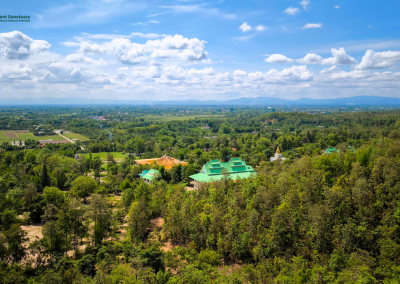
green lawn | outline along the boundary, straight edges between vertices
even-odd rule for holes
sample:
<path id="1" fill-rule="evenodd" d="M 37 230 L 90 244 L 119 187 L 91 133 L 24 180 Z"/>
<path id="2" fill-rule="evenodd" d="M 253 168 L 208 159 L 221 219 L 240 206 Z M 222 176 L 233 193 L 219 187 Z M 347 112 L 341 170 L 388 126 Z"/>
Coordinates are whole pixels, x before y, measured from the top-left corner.
<path id="1" fill-rule="evenodd" d="M 44 136 L 34 136 L 33 133 L 19 133 L 11 131 L 7 131 L 8 132 L 11 132 L 17 136 L 17 138 L 13 138 L 9 137 L 5 134 L 7 132 L 6 131 L 0 131 L 0 143 L 6 142 L 10 143 L 14 140 L 21 140 L 25 141 L 28 139 L 32 139 L 37 141 L 42 140 L 47 140 L 60 141 L 65 140 L 64 138 L 58 135 Z"/>
<path id="2" fill-rule="evenodd" d="M 64 130 L 63 135 L 66 137 L 70 139 L 80 139 L 78 140 L 85 141 L 90 139 L 80 134 L 74 133 L 69 131 L 65 131 Z"/>
<path id="3" fill-rule="evenodd" d="M 122 154 L 122 152 L 114 152 L 110 153 L 112 154 L 115 160 L 122 160 L 124 159 L 129 156 L 125 153 L 126 154 Z M 92 153 L 92 158 L 99 157 L 100 157 L 101 160 L 106 161 L 107 159 L 107 152 L 101 152 L 99 153 Z M 87 154 L 87 158 L 89 155 L 90 154 Z"/>

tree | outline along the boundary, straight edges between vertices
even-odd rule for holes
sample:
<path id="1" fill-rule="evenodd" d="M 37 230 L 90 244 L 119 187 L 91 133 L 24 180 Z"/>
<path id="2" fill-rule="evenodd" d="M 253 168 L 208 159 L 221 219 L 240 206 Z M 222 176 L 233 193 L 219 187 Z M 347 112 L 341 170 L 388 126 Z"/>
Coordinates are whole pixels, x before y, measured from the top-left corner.
<path id="1" fill-rule="evenodd" d="M 143 197 L 137 201 L 132 204 L 129 211 L 129 220 L 128 222 L 130 231 L 132 238 L 144 239 L 150 226 L 150 215 L 148 211 L 146 203 Z"/>
<path id="2" fill-rule="evenodd" d="M 45 188 L 46 186 L 50 186 L 50 178 L 47 171 L 47 167 L 48 166 L 44 165 L 43 164 L 40 177 L 41 181 L 42 188 Z"/>
<path id="3" fill-rule="evenodd" d="M 51 204 L 57 207 L 57 208 L 61 208 L 64 203 L 66 199 L 65 197 L 65 193 L 55 187 L 46 187 L 44 190 L 44 191 L 43 195 L 46 201 L 47 205 L 51 205 Z"/>
<path id="4" fill-rule="evenodd" d="M 55 178 L 55 183 L 56 187 L 57 187 L 61 190 L 65 190 L 65 185 L 67 181 L 67 177 L 65 173 L 64 169 L 58 168 L 57 169 L 53 171 L 53 175 Z"/>
<path id="5" fill-rule="evenodd" d="M 91 159 L 91 166 L 93 169 L 95 178 L 98 179 L 100 178 L 100 172 L 102 164 L 102 162 L 100 158 L 99 157 L 95 157 L 92 161 Z"/>
<path id="6" fill-rule="evenodd" d="M 85 176 L 80 176 L 71 183 L 72 189 L 71 187 L 71 192 L 76 196 L 80 198 L 83 198 L 86 202 L 86 198 L 92 193 L 96 190 L 97 186 L 96 182 L 91 177 Z"/>
<path id="7" fill-rule="evenodd" d="M 50 204 L 46 209 L 44 214 L 42 218 L 45 222 L 45 224 L 42 228 L 42 232 L 44 237 L 45 237 L 49 240 L 50 244 L 49 243 L 50 249 L 50 253 L 53 254 L 53 253 L 56 249 L 56 245 L 60 235 L 59 233 L 60 233 L 57 227 L 57 215 L 58 209 L 54 204 Z"/>
<path id="8" fill-rule="evenodd" d="M 14 263 L 19 262 L 24 258 L 26 253 L 25 250 L 24 244 L 27 240 L 26 236 L 27 234 L 26 232 L 22 230 L 21 226 L 18 224 L 13 224 L 10 229 L 5 232 L 5 236 L 7 243 L 8 250 L 8 254 L 11 258 Z"/>
<path id="9" fill-rule="evenodd" d="M 38 194 L 36 186 L 34 184 L 30 184 L 25 188 L 24 193 L 24 198 L 23 196 L 24 205 L 27 209 L 31 204 L 32 202 L 34 197 Z"/>
<path id="10" fill-rule="evenodd" d="M 7 209 L 6 209 L 2 212 L 1 217 L 1 223 L 3 231 L 5 231 L 11 228 L 12 224 L 17 223 L 17 213 L 15 210 Z"/>
<path id="11" fill-rule="evenodd" d="M 145 153 L 146 146 L 145 142 L 142 138 L 138 138 L 136 139 L 135 140 L 135 150 L 137 154 L 139 154 L 140 159 L 141 157 L 141 155 L 144 151 Z"/>
<path id="12" fill-rule="evenodd" d="M 112 217 L 111 211 L 107 202 L 105 198 L 98 194 L 94 194 L 92 201 L 89 207 L 89 214 L 94 223 L 93 232 L 93 238 L 96 246 L 102 243 L 103 239 L 105 238 L 107 234 L 110 230 L 111 225 Z"/>

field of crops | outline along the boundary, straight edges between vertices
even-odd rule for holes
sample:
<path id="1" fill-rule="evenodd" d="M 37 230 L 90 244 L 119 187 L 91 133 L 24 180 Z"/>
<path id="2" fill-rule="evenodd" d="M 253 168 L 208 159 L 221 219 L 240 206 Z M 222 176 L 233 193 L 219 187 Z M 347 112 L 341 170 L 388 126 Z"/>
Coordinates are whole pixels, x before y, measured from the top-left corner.
<path id="1" fill-rule="evenodd" d="M 47 140 L 60 141 L 65 140 L 64 138 L 58 135 L 44 136 L 34 136 L 33 133 L 32 133 L 27 130 L 10 130 L 5 131 L 0 131 L 0 143 L 6 142 L 10 143 L 14 140 L 21 140 L 26 141 L 27 139 L 31 139 L 39 141 L 40 140 Z"/>

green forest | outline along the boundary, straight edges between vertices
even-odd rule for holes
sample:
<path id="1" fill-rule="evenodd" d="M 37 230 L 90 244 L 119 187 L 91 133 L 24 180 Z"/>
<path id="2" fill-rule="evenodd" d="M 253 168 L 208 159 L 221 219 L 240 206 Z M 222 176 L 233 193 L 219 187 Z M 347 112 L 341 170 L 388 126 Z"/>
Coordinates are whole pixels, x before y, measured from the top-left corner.
<path id="1" fill-rule="evenodd" d="M 105 284 L 130 283 L 175 284 L 182 283 L 375 283 L 392 284 L 400 282 L 400 111 L 345 108 L 303 108 L 221 107 L 63 107 L 0 107 L 0 131 L 41 129 L 69 131 L 85 138 L 74 143 L 39 145 L 37 141 L 26 141 L 25 146 L 14 146 L 6 141 L 0 145 L 0 283 L 82 283 Z M 254 168 L 258 175 L 245 179 L 232 180 L 227 174 L 221 181 L 203 184 L 198 190 L 193 190 L 190 176 L 200 171 L 206 162 L 217 159 L 225 162 L 234 157 L 239 157 Z M 135 161 L 139 159 L 159 158 L 164 155 L 187 162 L 187 166 L 175 165 L 170 171 L 156 164 L 138 165 Z M 156 181 L 147 183 L 138 175 L 148 169 L 158 169 L 161 174 Z M 279 146 L 285 161 L 269 162 Z"/>

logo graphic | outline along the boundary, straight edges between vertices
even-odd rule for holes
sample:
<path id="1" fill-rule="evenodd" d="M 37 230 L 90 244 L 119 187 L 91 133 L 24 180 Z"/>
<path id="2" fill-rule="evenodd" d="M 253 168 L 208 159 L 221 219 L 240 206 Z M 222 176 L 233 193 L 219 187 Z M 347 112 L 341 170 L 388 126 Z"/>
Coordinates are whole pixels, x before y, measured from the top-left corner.
<path id="1" fill-rule="evenodd" d="M 30 22 L 30 16 L 26 15 L 0 15 L 0 22 Z"/>

